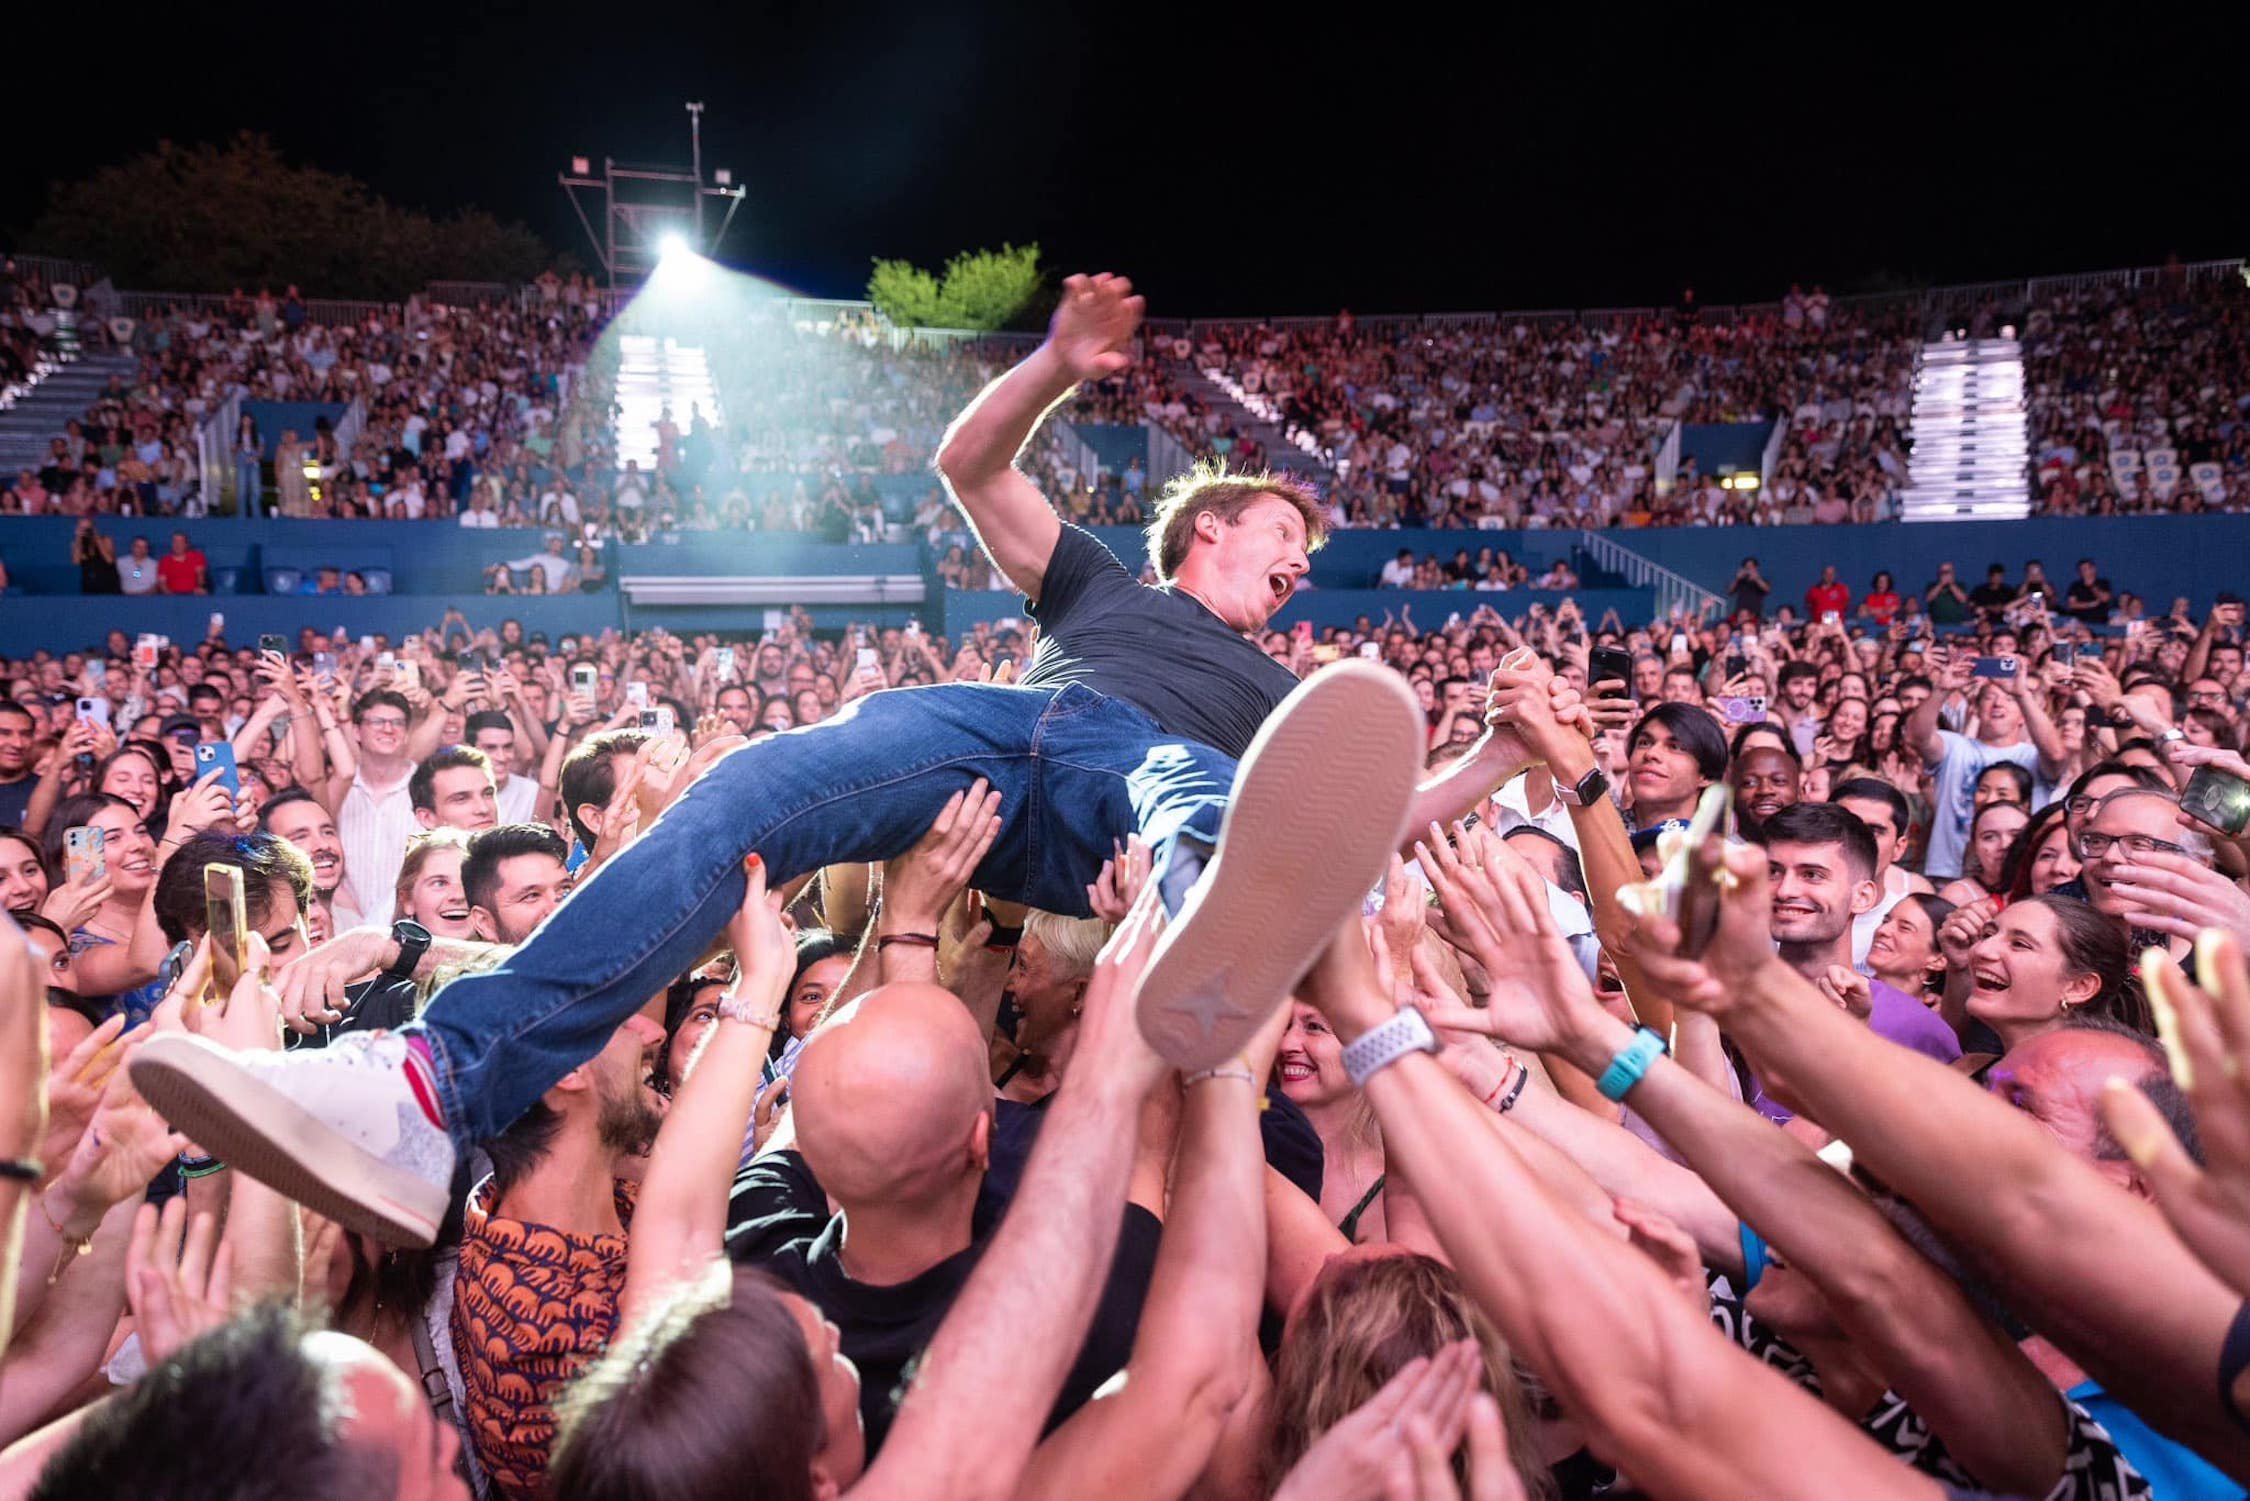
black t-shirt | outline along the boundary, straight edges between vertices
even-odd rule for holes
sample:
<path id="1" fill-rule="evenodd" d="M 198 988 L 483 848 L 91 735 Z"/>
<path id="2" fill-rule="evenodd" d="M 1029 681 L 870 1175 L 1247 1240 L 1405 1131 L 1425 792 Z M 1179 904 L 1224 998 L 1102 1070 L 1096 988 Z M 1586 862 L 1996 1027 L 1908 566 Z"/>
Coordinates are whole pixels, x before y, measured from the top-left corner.
<path id="1" fill-rule="evenodd" d="M 1043 633 L 1023 686 L 1054 689 L 1074 682 L 1134 705 L 1169 733 L 1242 757 L 1266 716 L 1298 685 L 1294 674 L 1191 597 L 1174 589 L 1141 585 L 1102 543 L 1084 529 L 1065 523 L 1045 572 L 1040 599 L 1026 604 Z"/>
<path id="2" fill-rule="evenodd" d="M 1988 583 L 1980 586 L 1970 592 L 1970 598 L 1973 605 L 1987 616 L 1996 618 L 2017 600 L 2017 590 L 2004 583 Z"/>
<path id="3" fill-rule="evenodd" d="M 18 828 L 23 823 L 31 797 L 38 784 L 37 778 L 28 774 L 14 781 L 0 781 L 0 824 Z"/>
<path id="4" fill-rule="evenodd" d="M 324 1048 L 336 1037 L 352 1031 L 395 1030 L 416 1017 L 419 991 L 411 979 L 381 974 L 346 988 L 344 1015 L 340 1021 L 323 1026 L 317 1034 L 305 1035 L 291 1031 L 284 1040 L 287 1049 Z"/>
<path id="5" fill-rule="evenodd" d="M 778 1152 L 758 1159 L 738 1173 L 730 1199 L 729 1255 L 781 1277 L 838 1325 L 842 1352 L 855 1363 L 861 1377 L 861 1408 L 869 1460 L 878 1453 L 913 1368 L 968 1279 L 990 1238 L 981 1236 L 970 1246 L 905 1283 L 879 1287 L 852 1281 L 840 1266 L 843 1216 L 830 1217 L 824 1192 L 796 1152 Z M 1088 1334 L 1045 1427 L 1051 1432 L 1128 1362 L 1161 1233 L 1160 1221 L 1137 1205 L 1127 1205 L 1114 1259 Z"/>
<path id="6" fill-rule="evenodd" d="M 1755 616 L 1762 615 L 1763 605 L 1771 590 L 1769 584 L 1760 577 L 1739 576 L 1732 586 L 1732 600 L 1735 613 L 1747 612 Z"/>
<path id="7" fill-rule="evenodd" d="M 2065 614 L 2089 623 L 2099 623 L 2106 617 L 2113 594 L 2110 581 L 2105 578 L 2098 578 L 2090 585 L 2082 579 L 2073 581 L 2067 589 Z"/>

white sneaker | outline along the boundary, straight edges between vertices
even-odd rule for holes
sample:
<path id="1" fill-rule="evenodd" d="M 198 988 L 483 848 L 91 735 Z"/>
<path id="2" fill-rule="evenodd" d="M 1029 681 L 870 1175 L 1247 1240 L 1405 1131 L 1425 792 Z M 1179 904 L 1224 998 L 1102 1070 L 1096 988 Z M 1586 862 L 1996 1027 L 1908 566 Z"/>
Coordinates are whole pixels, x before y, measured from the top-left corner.
<path id="1" fill-rule="evenodd" d="M 444 1131 L 432 1123 L 412 1091 L 408 1043 L 396 1033 L 346 1033 L 325 1049 L 284 1052 L 240 1052 L 176 1031 L 156 1036 L 135 1050 L 129 1065 L 132 1084 L 153 1107 L 206 1153 L 343 1226 L 392 1245 L 431 1245 L 448 1208 L 456 1152 Z"/>
<path id="2" fill-rule="evenodd" d="M 1136 1001 L 1142 1034 L 1166 1060 L 1185 1070 L 1214 1067 L 1237 1055 L 1295 987 L 1345 921 L 1356 920 L 1367 892 L 1382 882 L 1390 857 L 1400 846 L 1424 757 L 1425 721 L 1403 678 L 1383 667 L 1352 660 L 1325 668 L 1299 686 L 1263 726 L 1238 768 L 1217 851 L 1159 941 Z"/>

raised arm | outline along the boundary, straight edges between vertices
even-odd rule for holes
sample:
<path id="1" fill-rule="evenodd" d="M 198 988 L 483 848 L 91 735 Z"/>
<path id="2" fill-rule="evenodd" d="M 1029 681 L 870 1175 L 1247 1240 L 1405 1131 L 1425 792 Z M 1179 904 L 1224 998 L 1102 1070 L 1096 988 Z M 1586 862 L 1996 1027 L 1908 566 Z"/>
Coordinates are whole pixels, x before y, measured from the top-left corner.
<path id="1" fill-rule="evenodd" d="M 1020 1192 L 922 1359 L 881 1454 L 851 1494 L 860 1501 L 993 1501 L 1013 1494 L 1047 1415 L 1084 1337 L 1107 1276 L 1121 1226 L 1141 1104 L 1166 1071 L 1139 1034 L 1133 999 L 1161 926 L 1153 883 L 1104 952 L 1086 993 L 1079 1046 L 1027 1163 Z"/>
<path id="2" fill-rule="evenodd" d="M 738 968 L 720 1003 L 718 1017 L 696 1053 L 651 1152 L 636 1203 L 619 1324 L 621 1334 L 633 1327 L 655 1300 L 723 1257 L 729 1193 L 762 1081 L 761 1068 L 793 970 L 791 941 L 780 923 L 779 899 L 766 892 L 764 862 L 752 855 L 745 901 L 728 930 Z"/>
<path id="3" fill-rule="evenodd" d="M 1966 664 L 1957 661 L 1955 649 L 1936 643 L 1928 654 L 1927 667 L 1933 681 L 1933 690 L 1908 719 L 1900 737 L 1927 766 L 1933 767 L 1944 758 L 1945 748 L 1940 728 L 1940 714 L 1945 703 L 1966 682 Z"/>
<path id="4" fill-rule="evenodd" d="M 1028 357 L 989 384 L 949 428 L 937 456 L 937 471 L 998 570 L 1025 596 L 1036 601 L 1062 526 L 1050 503 L 1014 464 L 1044 417 L 1082 381 L 1103 379 L 1127 368 L 1144 304 L 1124 278 L 1104 275 L 1067 277 L 1046 341 Z"/>
<path id="5" fill-rule="evenodd" d="M 1598 1449 L 1652 1494 L 1893 1497 L 1937 1501 L 1938 1485 L 1900 1466 L 1812 1396 L 1728 1343 L 1643 1254 L 1567 1210 L 1504 1141 L 1479 1127 L 1479 1105 L 1429 1054 L 1411 1051 L 1366 1080 L 1390 1160 L 1404 1164 L 1421 1185 L 1425 1209 L 1464 1283 L 1513 1349 L 1588 1428 Z M 1337 942 L 1314 971 L 1307 988 L 1342 1038 L 1353 1042 L 1398 1013 L 1373 982 L 1363 944 Z M 1479 1141 L 1481 1150 L 1462 1152 L 1463 1141 Z"/>
<path id="6" fill-rule="evenodd" d="M 1770 954 L 1738 969 L 1724 959 L 1727 926 L 1758 932 L 1769 902 L 1763 852 L 1738 849 L 1727 858 L 1736 887 L 1722 899 L 1721 935 L 1699 966 L 1668 956 L 1675 931 L 1654 919 L 1645 925 L 1644 964 L 1682 1003 L 1714 1014 L 1772 1088 L 1852 1144 L 1856 1160 L 1918 1209 L 1998 1287 L 2016 1311 L 2135 1410 L 2239 1478 L 2250 1475 L 2250 1435 L 2214 1379 L 2240 1299 L 2198 1261 L 2153 1208 L 2065 1149 L 2037 1120 L 1941 1064 L 1887 1042 L 1832 1004 Z"/>

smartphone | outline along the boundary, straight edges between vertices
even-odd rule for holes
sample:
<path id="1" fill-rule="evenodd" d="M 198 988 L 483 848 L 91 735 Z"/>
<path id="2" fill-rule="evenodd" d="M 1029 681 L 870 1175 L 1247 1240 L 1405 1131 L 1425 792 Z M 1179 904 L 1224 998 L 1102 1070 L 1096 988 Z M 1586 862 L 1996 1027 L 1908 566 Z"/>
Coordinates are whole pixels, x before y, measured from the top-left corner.
<path id="1" fill-rule="evenodd" d="M 878 655 L 874 648 L 862 647 L 857 651 L 856 670 L 862 672 L 879 669 Z"/>
<path id="2" fill-rule="evenodd" d="M 640 709 L 646 709 L 649 705 L 648 685 L 642 681 L 630 681 L 626 686 L 626 695 L 628 703 Z"/>
<path id="3" fill-rule="evenodd" d="M 359 639 L 359 648 L 362 653 L 375 651 L 375 637 L 371 634 L 362 634 Z M 339 626 L 336 633 L 338 637 L 345 636 L 344 627 Z"/>
<path id="4" fill-rule="evenodd" d="M 1632 663 L 1630 653 L 1618 647 L 1598 647 L 1591 648 L 1589 655 L 1588 684 L 1589 690 L 1600 683 L 1613 681 L 1623 685 L 1614 693 L 1603 696 L 1631 697 L 1630 679 Z"/>
<path id="5" fill-rule="evenodd" d="M 1740 652 L 1734 652 L 1727 655 L 1723 661 L 1722 670 L 1728 678 L 1738 677 L 1748 670 L 1748 658 Z"/>
<path id="6" fill-rule="evenodd" d="M 286 658 L 289 654 L 287 639 L 282 635 L 274 633 L 265 633 L 259 637 L 259 649 L 261 653 L 272 653 Z"/>
<path id="7" fill-rule="evenodd" d="M 193 749 L 198 781 L 214 771 L 219 772 L 219 784 L 226 789 L 230 796 L 239 797 L 241 791 L 234 748 L 231 744 L 223 742 L 198 743 Z"/>
<path id="8" fill-rule="evenodd" d="M 574 665 L 571 670 L 571 684 L 574 692 L 593 694 L 598 690 L 599 672 L 597 665 L 588 663 Z"/>
<path id="9" fill-rule="evenodd" d="M 922 634 L 922 628 L 918 619 L 910 617 L 902 629 L 902 635 L 909 639 L 918 639 Z"/>
<path id="10" fill-rule="evenodd" d="M 396 684 L 402 690 L 414 690 L 420 687 L 418 663 L 402 660 L 393 662 Z"/>
<path id="11" fill-rule="evenodd" d="M 205 999 L 214 1003 L 224 1001 L 247 965 L 248 929 L 243 874 L 239 866 L 216 861 L 203 869 L 210 962 L 210 982 Z"/>
<path id="12" fill-rule="evenodd" d="M 1726 725 L 1737 725 L 1762 722 L 1767 718 L 1768 702 L 1764 695 L 1721 696 L 1714 701 Z"/>
<path id="13" fill-rule="evenodd" d="M 111 710 L 107 699 L 92 697 L 82 697 L 76 700 L 76 714 L 79 719 L 106 727 L 111 725 Z"/>
<path id="14" fill-rule="evenodd" d="M 313 665 L 316 676 L 334 677 L 338 669 L 338 658 L 335 653 L 328 651 L 314 653 Z"/>
<path id="15" fill-rule="evenodd" d="M 719 680 L 723 682 L 731 680 L 735 672 L 736 655 L 733 647 L 720 647 L 714 654 L 714 664 Z"/>
<path id="16" fill-rule="evenodd" d="M 1371 641 L 1360 644 L 1357 654 L 1363 659 L 1380 661 L 1381 651 L 1379 644 Z"/>
<path id="17" fill-rule="evenodd" d="M 1732 789 L 1721 782 L 1705 789 L 1682 844 L 1678 881 L 1668 883 L 1669 913 L 1681 935 L 1678 954 L 1689 959 L 1700 957 L 1715 936 L 1719 920 L 1721 889 L 1716 881 L 1692 879 L 1697 851 L 1711 838 L 1727 839 L 1733 832 Z"/>
<path id="18" fill-rule="evenodd" d="M 1293 636 L 1301 641 L 1309 641 L 1314 632 L 1314 625 L 1309 621 L 1299 621 L 1292 626 L 1291 631 Z"/>
<path id="19" fill-rule="evenodd" d="M 171 948 L 160 968 L 160 983 L 162 990 L 168 992 L 176 983 L 193 953 L 194 946 L 191 941 L 183 940 Z"/>
<path id="20" fill-rule="evenodd" d="M 1312 660 L 1317 664 L 1325 665 L 1339 660 L 1342 655 L 1342 648 L 1332 643 L 1324 643 L 1315 646 L 1312 650 Z"/>
<path id="21" fill-rule="evenodd" d="M 1690 654 L 1691 644 L 1688 636 L 1684 633 L 1676 633 L 1671 637 L 1670 648 L 1670 654 L 1677 656 L 1685 656 Z"/>
<path id="22" fill-rule="evenodd" d="M 1992 657 L 1979 657 L 1975 659 L 1972 668 L 1972 676 L 1979 679 L 2014 680 L 2020 675 L 2020 659 L 2012 655 Z"/>
<path id="23" fill-rule="evenodd" d="M 2078 656 L 2078 644 L 2073 642 L 2056 642 L 2052 648 L 2051 661 L 2066 667 L 2074 667 Z"/>
<path id="24" fill-rule="evenodd" d="M 1839 612 L 1831 610 L 1822 612 L 1821 623 L 1825 626 L 1834 626 L 1841 623 L 1841 616 Z"/>
<path id="25" fill-rule="evenodd" d="M 395 654 L 390 652 L 381 652 L 376 659 L 376 667 L 378 671 L 386 671 L 395 672 L 397 667 L 397 660 Z"/>
<path id="26" fill-rule="evenodd" d="M 2195 769 L 2181 794 L 2180 805 L 2183 812 L 2230 836 L 2241 834 L 2250 824 L 2250 782 L 2213 766 L 2203 766 Z"/>
<path id="27" fill-rule="evenodd" d="M 137 668 L 152 671 L 156 668 L 159 654 L 158 637 L 145 633 L 138 636 L 132 654 L 133 665 Z"/>
<path id="28" fill-rule="evenodd" d="M 677 727 L 675 713 L 669 705 L 658 705 L 640 711 L 638 718 L 639 727 L 653 735 L 666 736 L 676 733 Z"/>
<path id="29" fill-rule="evenodd" d="M 480 649 L 471 649 L 461 653 L 457 659 L 459 670 L 466 673 L 484 673 L 487 669 L 486 654 Z"/>
<path id="30" fill-rule="evenodd" d="M 65 840 L 65 879 L 73 884 L 86 885 L 97 884 L 107 878 L 105 846 L 106 832 L 98 827 L 81 826 L 67 829 Z"/>

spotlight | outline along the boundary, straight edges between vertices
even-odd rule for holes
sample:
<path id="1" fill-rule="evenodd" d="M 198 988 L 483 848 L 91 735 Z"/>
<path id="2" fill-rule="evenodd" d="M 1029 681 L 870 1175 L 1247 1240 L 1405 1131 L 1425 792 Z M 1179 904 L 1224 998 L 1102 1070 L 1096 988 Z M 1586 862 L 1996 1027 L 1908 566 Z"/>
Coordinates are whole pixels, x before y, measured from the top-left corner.
<path id="1" fill-rule="evenodd" d="M 685 256 L 691 253 L 687 237 L 682 233 L 673 230 L 660 236 L 657 243 L 658 252 L 661 259 L 669 260 Z"/>

